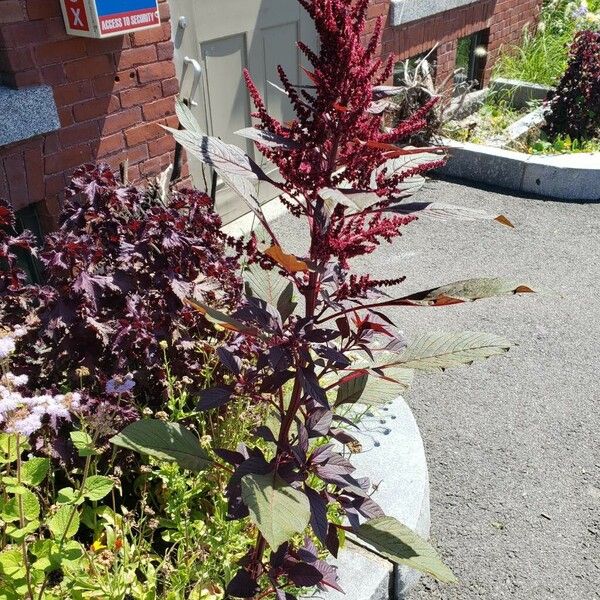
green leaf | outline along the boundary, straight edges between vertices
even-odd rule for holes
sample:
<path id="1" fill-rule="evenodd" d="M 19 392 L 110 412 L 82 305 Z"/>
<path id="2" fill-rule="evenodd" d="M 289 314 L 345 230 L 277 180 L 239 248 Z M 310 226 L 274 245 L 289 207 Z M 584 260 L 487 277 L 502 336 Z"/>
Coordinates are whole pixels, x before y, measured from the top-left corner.
<path id="1" fill-rule="evenodd" d="M 407 368 L 424 371 L 442 371 L 448 368 L 471 364 L 475 361 L 506 353 L 511 347 L 511 343 L 503 337 L 491 334 L 478 332 L 446 333 L 435 332 L 421 335 L 414 339 L 404 351 L 394 360 L 392 364 Z"/>
<path id="2" fill-rule="evenodd" d="M 57 493 L 56 502 L 59 504 L 71 504 L 80 505 L 85 501 L 85 497 L 83 495 L 79 495 L 72 487 L 66 487 L 61 489 Z"/>
<path id="3" fill-rule="evenodd" d="M 17 439 L 20 439 L 19 447 L 22 452 L 29 447 L 26 439 L 21 436 L 17 436 L 16 434 L 12 434 L 0 433 L 0 464 L 6 464 L 16 461 L 18 455 L 17 446 Z"/>
<path id="4" fill-rule="evenodd" d="M 344 378 L 338 389 L 335 406 L 358 403 L 368 406 L 384 405 L 394 400 L 403 393 L 411 386 L 413 379 L 413 371 L 406 368 L 391 368 L 385 370 L 384 375 L 369 372 L 365 369 L 356 372 Z"/>
<path id="5" fill-rule="evenodd" d="M 443 563 L 436 550 L 427 542 L 410 529 L 394 518 L 385 516 L 369 520 L 353 532 L 357 537 L 370 545 L 378 552 L 393 562 L 399 564 L 403 564 L 432 576 L 442 582 L 453 583 L 457 581 L 451 570 Z"/>
<path id="6" fill-rule="evenodd" d="M 200 447 L 197 437 L 190 431 L 175 423 L 168 423 L 158 420 L 148 419 L 133 423 L 110 440 L 113 444 L 160 459 L 174 461 L 182 467 L 196 472 L 204 470 L 211 466 L 212 462 L 208 454 Z"/>
<path id="7" fill-rule="evenodd" d="M 92 456 L 96 454 L 94 446 L 93 441 L 90 435 L 83 431 L 72 431 L 70 435 L 71 440 L 78 451 L 79 456 L 82 457 Z"/>
<path id="8" fill-rule="evenodd" d="M 306 495 L 300 491 L 293 488 L 277 477 L 272 474 L 262 475 L 250 474 L 242 477 L 242 498 L 249 510 L 251 520 L 258 528 L 271 548 L 275 550 L 282 544 L 296 534 L 304 531 L 308 525 L 310 517 L 310 508 L 309 501 Z"/>
<path id="9" fill-rule="evenodd" d="M 0 572 L 7 577 L 14 580 L 23 578 L 26 574 L 23 562 L 23 555 L 20 549 L 11 549 L 0 552 Z"/>
<path id="10" fill-rule="evenodd" d="M 48 527 L 55 538 L 59 539 L 73 537 L 78 531 L 80 524 L 79 514 L 69 505 L 63 505 L 58 510 L 53 517 L 48 520 Z"/>
<path id="11" fill-rule="evenodd" d="M 410 295 L 397 300 L 390 301 L 387 305 L 440 306 L 468 302 L 500 295 L 511 295 L 525 293 L 533 293 L 532 289 L 525 285 L 500 278 L 479 278 L 475 279 L 465 280 L 440 287 Z"/>
<path id="12" fill-rule="evenodd" d="M 36 520 L 39 516 L 40 512 L 40 504 L 36 495 L 28 489 L 25 488 L 16 496 L 10 499 L 5 505 L 1 516 L 4 521 L 9 522 L 13 522 L 20 519 L 19 498 L 22 501 L 23 513 L 24 518 L 28 521 Z"/>
<path id="13" fill-rule="evenodd" d="M 87 478 L 83 488 L 83 494 L 92 501 L 96 501 L 100 500 L 110 493 L 114 486 L 113 480 L 108 477 L 96 475 Z"/>
<path id="14" fill-rule="evenodd" d="M 45 458 L 32 458 L 22 464 L 21 469 L 21 478 L 22 482 L 28 485 L 33 486 L 39 485 L 45 479 L 49 469 L 50 463 L 49 459 Z"/>
<path id="15" fill-rule="evenodd" d="M 23 539 L 37 530 L 40 524 L 40 523 L 37 519 L 28 523 L 22 528 L 21 528 L 14 524 L 7 524 L 6 531 L 7 535 L 17 542 L 21 543 Z"/>

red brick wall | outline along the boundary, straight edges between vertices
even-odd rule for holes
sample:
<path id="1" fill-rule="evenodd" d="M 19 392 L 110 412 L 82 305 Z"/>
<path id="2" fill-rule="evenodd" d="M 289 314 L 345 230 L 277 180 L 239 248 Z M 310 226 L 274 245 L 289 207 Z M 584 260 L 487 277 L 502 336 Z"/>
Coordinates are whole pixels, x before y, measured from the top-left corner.
<path id="1" fill-rule="evenodd" d="M 382 52 L 386 55 L 393 53 L 398 61 L 431 50 L 437 43 L 437 73 L 438 81 L 442 81 L 454 70 L 456 55 L 456 43 L 458 39 L 484 29 L 490 30 L 486 76 L 487 80 L 502 45 L 518 43 L 521 38 L 523 29 L 537 20 L 542 0 L 485 0 L 467 6 L 452 10 L 398 27 L 386 26 L 382 42 Z M 381 15 L 387 17 L 391 0 L 371 0 L 368 33 L 373 31 L 376 18 Z"/>
<path id="2" fill-rule="evenodd" d="M 178 87 L 173 60 L 168 0 L 160 0 L 162 27 L 102 40 L 67 36 L 58 0 L 0 0 L 0 79 L 5 86 L 22 87 L 41 83 L 52 85 L 61 123 L 61 130 L 0 148 L 0 196 L 7 197 L 16 209 L 44 200 L 40 207 L 50 227 L 58 214 L 61 195 L 71 171 L 82 163 L 104 160 L 116 168 L 128 158 L 130 180 L 135 181 L 158 173 L 173 160 L 174 141 L 158 124 L 175 125 L 174 100 Z"/>

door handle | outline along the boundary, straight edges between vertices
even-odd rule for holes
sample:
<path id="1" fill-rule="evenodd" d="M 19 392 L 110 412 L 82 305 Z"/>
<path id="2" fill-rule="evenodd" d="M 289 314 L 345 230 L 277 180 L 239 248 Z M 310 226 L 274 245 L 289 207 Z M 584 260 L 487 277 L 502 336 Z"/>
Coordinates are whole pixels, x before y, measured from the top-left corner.
<path id="1" fill-rule="evenodd" d="M 181 86 L 182 90 L 185 81 L 188 68 L 191 65 L 193 69 L 194 73 L 191 91 L 188 99 L 187 100 L 190 106 L 198 106 L 198 103 L 194 99 L 197 93 L 199 87 L 202 74 L 202 69 L 200 63 L 195 59 L 186 56 L 184 59 L 184 63 L 181 80 Z"/>

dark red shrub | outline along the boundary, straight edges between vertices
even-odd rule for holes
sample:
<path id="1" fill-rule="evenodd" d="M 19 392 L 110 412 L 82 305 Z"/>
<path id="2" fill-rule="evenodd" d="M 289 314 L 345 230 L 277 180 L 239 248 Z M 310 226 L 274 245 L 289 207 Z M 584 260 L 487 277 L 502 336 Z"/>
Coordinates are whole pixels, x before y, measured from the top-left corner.
<path id="1" fill-rule="evenodd" d="M 578 33 L 572 46 L 567 69 L 549 103 L 550 113 L 547 117 L 546 131 L 549 136 L 568 135 L 573 139 L 589 139 L 600 135 L 600 32 L 583 31 Z"/>
<path id="2" fill-rule="evenodd" d="M 204 359 L 197 346 L 219 335 L 206 319 L 184 301 L 187 297 L 226 307 L 235 306 L 240 292 L 239 267 L 236 253 L 226 253 L 227 237 L 220 231 L 221 219 L 211 208 L 210 197 L 192 190 L 175 193 L 165 202 L 142 189 L 120 185 L 107 166 L 86 166 L 77 171 L 69 188 L 59 231 L 48 236 L 39 254 L 46 282 L 44 287 L 28 286 L 7 249 L 10 245 L 31 248 L 31 237 L 27 235 L 0 238 L 0 255 L 7 267 L 0 276 L 0 315 L 4 324 L 23 325 L 27 311 L 28 334 L 20 339 L 13 365 L 17 372 L 28 374 L 32 388 L 68 384 L 79 387 L 81 373 L 90 371 L 83 385 L 92 390 L 103 391 L 107 381 L 130 373 L 134 375 L 136 400 L 154 405 L 159 404 L 165 389 L 164 352 L 174 376 L 187 376 L 193 381 L 201 375 Z M 4 221 L 10 222 L 10 211 L 3 206 Z"/>

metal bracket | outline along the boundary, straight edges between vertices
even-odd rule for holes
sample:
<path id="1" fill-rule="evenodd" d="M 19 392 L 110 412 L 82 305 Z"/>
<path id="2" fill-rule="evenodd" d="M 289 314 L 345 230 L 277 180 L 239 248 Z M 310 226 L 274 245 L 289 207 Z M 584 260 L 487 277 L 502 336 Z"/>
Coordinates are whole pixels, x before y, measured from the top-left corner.
<path id="1" fill-rule="evenodd" d="M 184 59 L 184 64 L 181 79 L 181 86 L 182 90 L 185 80 L 188 67 L 191 64 L 194 71 L 194 76 L 191 91 L 188 100 L 190 106 L 198 106 L 198 103 L 194 99 L 197 93 L 200 84 L 202 73 L 202 69 L 200 63 L 195 59 L 186 56 Z"/>

